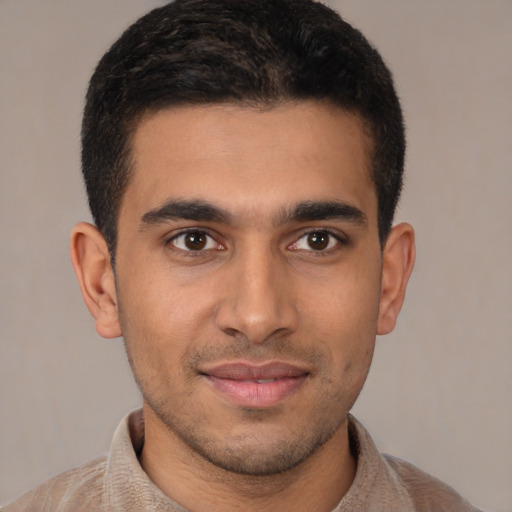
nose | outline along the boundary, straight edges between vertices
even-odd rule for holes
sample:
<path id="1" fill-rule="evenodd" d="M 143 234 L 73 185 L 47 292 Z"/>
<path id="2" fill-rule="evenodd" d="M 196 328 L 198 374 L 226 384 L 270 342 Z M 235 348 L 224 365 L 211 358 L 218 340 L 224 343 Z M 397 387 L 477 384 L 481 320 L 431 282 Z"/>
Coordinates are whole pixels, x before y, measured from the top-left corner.
<path id="1" fill-rule="evenodd" d="M 293 297 L 293 285 L 287 268 L 287 264 L 269 250 L 261 248 L 252 248 L 239 255 L 230 265 L 230 274 L 225 283 L 224 297 L 217 309 L 217 327 L 230 336 L 242 336 L 253 343 L 261 344 L 275 336 L 288 334 L 297 330 L 298 320 L 298 312 Z"/>

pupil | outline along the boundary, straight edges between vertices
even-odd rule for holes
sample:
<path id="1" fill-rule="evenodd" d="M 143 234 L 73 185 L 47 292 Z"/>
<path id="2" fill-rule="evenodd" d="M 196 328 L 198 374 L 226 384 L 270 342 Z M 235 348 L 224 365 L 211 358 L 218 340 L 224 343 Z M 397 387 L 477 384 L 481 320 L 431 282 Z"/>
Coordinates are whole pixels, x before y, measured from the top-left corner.
<path id="1" fill-rule="evenodd" d="M 308 234 L 308 243 L 312 249 L 317 250 L 322 250 L 327 247 L 329 242 L 329 238 L 327 234 L 318 232 Z"/>
<path id="2" fill-rule="evenodd" d="M 201 233 L 188 233 L 185 238 L 185 244 L 188 249 L 195 250 L 200 250 L 204 248 L 206 244 L 206 237 Z"/>

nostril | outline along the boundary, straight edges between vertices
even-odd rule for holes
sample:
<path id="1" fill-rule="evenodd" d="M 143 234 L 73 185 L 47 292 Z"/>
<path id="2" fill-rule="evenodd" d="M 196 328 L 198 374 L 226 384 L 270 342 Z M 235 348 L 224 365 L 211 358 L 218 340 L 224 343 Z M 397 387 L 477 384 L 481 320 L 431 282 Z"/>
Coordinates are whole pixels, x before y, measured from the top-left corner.
<path id="1" fill-rule="evenodd" d="M 242 336 L 242 333 L 236 329 L 232 328 L 227 328 L 225 329 L 221 329 L 229 336 L 234 337 L 238 337 Z"/>

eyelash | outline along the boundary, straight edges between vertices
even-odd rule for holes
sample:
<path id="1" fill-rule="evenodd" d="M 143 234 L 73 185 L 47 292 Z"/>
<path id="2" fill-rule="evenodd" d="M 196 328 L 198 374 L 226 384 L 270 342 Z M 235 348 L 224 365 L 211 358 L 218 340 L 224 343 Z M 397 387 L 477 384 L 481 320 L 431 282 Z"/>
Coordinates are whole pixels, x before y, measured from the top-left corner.
<path id="1" fill-rule="evenodd" d="M 175 234 L 169 238 L 165 240 L 165 245 L 173 250 L 178 252 L 183 255 L 189 257 L 200 257 L 208 255 L 208 252 L 213 248 L 205 249 L 202 248 L 198 250 L 180 248 L 175 245 L 176 240 L 189 234 L 194 234 L 207 237 L 210 240 L 214 241 L 217 250 L 223 250 L 224 246 L 216 241 L 215 237 L 207 230 L 195 228 L 190 228 L 192 229 L 183 230 Z"/>
<path id="2" fill-rule="evenodd" d="M 337 244 L 333 247 L 319 250 L 309 249 L 304 249 L 305 252 L 309 252 L 317 256 L 327 256 L 333 252 L 340 247 L 348 245 L 348 241 L 345 235 L 340 234 L 332 231 L 328 229 L 316 228 L 318 229 L 312 229 L 305 232 L 294 242 L 287 247 L 290 247 L 296 245 L 302 240 L 313 234 L 325 235 L 331 239 L 328 243 L 329 245 L 333 238 Z M 302 251 L 302 249 L 294 249 L 297 251 Z"/>
<path id="3" fill-rule="evenodd" d="M 165 245 L 185 256 L 190 257 L 197 257 L 206 256 L 212 249 L 223 250 L 225 249 L 224 245 L 216 241 L 216 237 L 206 229 L 190 228 L 192 229 L 183 230 L 177 233 L 165 240 Z M 346 246 L 349 242 L 345 236 L 327 229 L 318 228 L 312 229 L 302 233 L 293 243 L 287 245 L 287 249 L 294 251 L 309 252 L 317 256 L 327 256 L 341 246 Z M 184 249 L 176 246 L 174 242 L 180 238 L 188 234 L 195 234 L 207 237 L 215 243 L 216 247 L 206 249 L 202 248 L 198 250 L 188 249 Z M 313 234 L 323 235 L 329 237 L 328 246 L 334 238 L 336 243 L 335 247 L 329 247 L 325 249 L 316 250 L 312 248 L 308 249 L 293 248 L 293 246 L 298 244 L 302 240 Z"/>

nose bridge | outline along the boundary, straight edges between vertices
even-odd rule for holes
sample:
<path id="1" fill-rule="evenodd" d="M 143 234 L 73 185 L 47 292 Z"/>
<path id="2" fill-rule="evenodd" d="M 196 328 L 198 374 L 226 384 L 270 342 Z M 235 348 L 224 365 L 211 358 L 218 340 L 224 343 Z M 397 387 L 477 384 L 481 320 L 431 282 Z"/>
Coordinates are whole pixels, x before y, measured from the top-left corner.
<path id="1" fill-rule="evenodd" d="M 233 262 L 227 285 L 225 299 L 219 308 L 217 321 L 219 327 L 226 332 L 243 334 L 246 338 L 255 343 L 262 343 L 270 336 L 278 332 L 282 333 L 296 330 L 297 318 L 292 291 L 286 278 L 286 262 L 267 245 L 263 243 L 256 243 L 247 246 L 239 251 Z"/>

